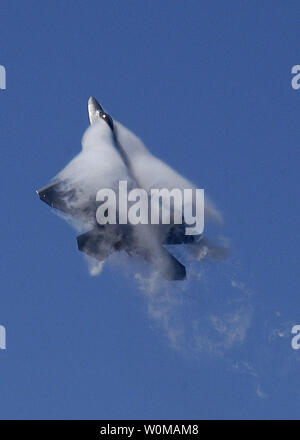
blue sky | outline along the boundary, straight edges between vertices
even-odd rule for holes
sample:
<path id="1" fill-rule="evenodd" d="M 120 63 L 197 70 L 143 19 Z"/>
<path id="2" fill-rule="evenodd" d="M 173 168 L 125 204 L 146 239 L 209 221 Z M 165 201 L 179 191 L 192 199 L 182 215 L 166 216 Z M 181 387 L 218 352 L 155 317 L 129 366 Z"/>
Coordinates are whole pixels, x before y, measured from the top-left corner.
<path id="1" fill-rule="evenodd" d="M 300 92 L 291 88 L 291 67 L 300 63 L 299 3 L 295 1 L 234 1 L 115 1 L 13 2 L 2 5 L 0 32 L 0 62 L 7 70 L 7 89 L 0 91 L 1 234 L 0 267 L 1 274 L 0 323 L 7 329 L 7 350 L 0 350 L 0 418 L 54 418 L 145 419 L 260 418 L 299 418 L 300 390 L 299 353 L 291 348 L 291 327 L 300 323 L 299 278 L 299 144 Z M 46 184 L 80 149 L 81 137 L 88 124 L 86 103 L 90 95 L 95 95 L 110 113 L 140 136 L 151 150 L 208 192 L 224 215 L 225 223 L 222 233 L 230 239 L 234 251 L 231 260 L 221 265 L 188 263 L 191 278 L 184 288 L 164 283 L 154 300 L 133 277 L 135 263 L 110 262 L 99 277 L 91 277 L 82 257 L 77 250 L 74 231 L 36 198 L 35 190 Z"/>

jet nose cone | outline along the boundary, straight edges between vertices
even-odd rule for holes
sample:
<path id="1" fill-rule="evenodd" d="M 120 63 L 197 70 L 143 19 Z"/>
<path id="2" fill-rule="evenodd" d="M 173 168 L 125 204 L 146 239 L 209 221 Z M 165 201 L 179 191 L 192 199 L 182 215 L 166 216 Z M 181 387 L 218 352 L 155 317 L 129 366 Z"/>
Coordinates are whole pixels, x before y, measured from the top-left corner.
<path id="1" fill-rule="evenodd" d="M 92 96 L 90 96 L 88 101 L 88 105 L 99 105 L 98 101 Z"/>
<path id="2" fill-rule="evenodd" d="M 97 103 L 97 100 L 92 96 L 90 96 L 88 100 L 88 107 L 95 107 Z"/>
<path id="3" fill-rule="evenodd" d="M 97 100 L 93 97 L 91 96 L 88 101 L 88 112 L 91 125 L 99 119 L 99 115 L 104 112 L 101 106 Z"/>
<path id="4" fill-rule="evenodd" d="M 88 101 L 88 108 L 91 110 L 95 111 L 97 110 L 101 112 L 105 112 L 99 103 L 94 97 L 90 96 L 89 100 Z"/>

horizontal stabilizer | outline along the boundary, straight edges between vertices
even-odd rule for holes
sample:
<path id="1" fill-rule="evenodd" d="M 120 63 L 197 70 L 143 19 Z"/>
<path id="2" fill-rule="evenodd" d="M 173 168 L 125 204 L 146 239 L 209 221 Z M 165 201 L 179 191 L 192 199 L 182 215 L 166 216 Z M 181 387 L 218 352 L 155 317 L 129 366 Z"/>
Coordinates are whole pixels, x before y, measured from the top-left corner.
<path id="1" fill-rule="evenodd" d="M 186 271 L 185 266 L 178 261 L 168 250 L 161 245 L 158 250 L 154 254 L 150 254 L 144 255 L 145 260 L 152 264 L 156 269 L 165 279 L 170 280 L 186 280 Z"/>
<path id="2" fill-rule="evenodd" d="M 101 261 L 105 259 L 112 253 L 116 251 L 121 249 L 120 241 L 121 237 L 114 228 L 110 224 L 105 226 L 98 226 L 90 231 L 82 234 L 77 237 L 77 242 L 79 250 L 96 259 Z"/>
<path id="3" fill-rule="evenodd" d="M 145 249 L 138 249 L 133 244 L 131 239 L 128 240 L 128 230 L 124 235 L 118 226 L 119 225 L 108 225 L 103 226 L 98 226 L 92 230 L 78 236 L 77 239 L 78 249 L 90 256 L 100 261 L 105 260 L 108 256 L 114 252 L 123 250 L 127 251 L 129 255 L 140 254 L 147 262 L 151 263 L 162 276 L 169 280 L 182 280 L 186 279 L 186 270 L 184 265 L 183 265 L 161 245 L 153 254 Z"/>

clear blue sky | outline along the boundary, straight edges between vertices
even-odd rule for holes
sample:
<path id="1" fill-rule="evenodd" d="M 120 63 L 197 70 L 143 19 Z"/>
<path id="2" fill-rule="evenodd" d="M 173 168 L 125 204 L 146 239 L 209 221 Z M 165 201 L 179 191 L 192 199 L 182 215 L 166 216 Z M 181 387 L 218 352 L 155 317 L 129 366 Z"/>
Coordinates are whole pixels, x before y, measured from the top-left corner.
<path id="1" fill-rule="evenodd" d="M 7 350 L 0 350 L 0 418 L 186 418 L 299 418 L 300 409 L 300 353 L 291 349 L 291 326 L 300 323 L 299 275 L 299 161 L 300 91 L 291 89 L 291 66 L 300 63 L 300 7 L 298 1 L 176 1 L 115 0 L 109 1 L 4 2 L 1 7 L 0 32 L 0 63 L 7 69 L 7 90 L 0 92 L 1 233 L 0 264 L 1 277 L 0 322 L 7 329 Z M 150 301 L 140 289 L 129 270 L 110 263 L 99 277 L 90 277 L 82 257 L 77 250 L 74 231 L 36 198 L 35 190 L 46 184 L 80 149 L 81 136 L 88 124 L 86 103 L 90 95 L 95 95 L 112 115 L 140 135 L 148 147 L 210 194 L 224 214 L 225 222 L 223 233 L 230 238 L 234 249 L 232 260 L 226 264 L 195 266 L 202 274 L 201 280 L 191 279 L 184 291 L 171 286 L 178 304 L 167 311 L 167 324 L 149 313 Z M 167 337 L 177 329 L 185 334 L 176 350 Z"/>

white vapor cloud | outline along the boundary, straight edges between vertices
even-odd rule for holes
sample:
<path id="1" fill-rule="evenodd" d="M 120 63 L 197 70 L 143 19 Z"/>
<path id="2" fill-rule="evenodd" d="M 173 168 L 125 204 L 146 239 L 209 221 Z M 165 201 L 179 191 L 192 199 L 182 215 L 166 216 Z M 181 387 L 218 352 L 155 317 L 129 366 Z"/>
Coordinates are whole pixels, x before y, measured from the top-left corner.
<path id="1" fill-rule="evenodd" d="M 214 271 L 217 265 L 213 263 L 213 259 L 224 259 L 229 245 L 225 238 L 221 237 L 219 247 L 208 241 L 206 246 L 199 248 L 188 246 L 184 249 L 180 245 L 167 248 L 180 260 L 190 262 L 189 281 L 169 282 L 161 279 L 157 269 L 163 267 L 168 271 L 168 263 L 162 250 L 159 228 L 150 226 L 146 228 L 135 227 L 133 235 L 137 249 L 144 249 L 153 256 L 154 265 L 146 264 L 136 266 L 136 258 L 128 258 L 126 270 L 135 272 L 135 280 L 146 301 L 148 313 L 153 323 L 162 328 L 171 345 L 182 352 L 197 356 L 204 352 L 221 357 L 224 352 L 244 343 L 250 323 L 252 311 L 247 302 L 248 295 L 246 286 L 224 271 L 221 282 L 232 291 L 225 303 L 220 302 L 218 287 L 211 284 L 214 279 Z M 143 143 L 130 131 L 119 123 L 115 123 L 118 138 L 123 151 L 118 150 L 114 144 L 111 130 L 103 119 L 87 128 L 82 140 L 82 150 L 53 180 L 62 182 L 65 196 L 64 201 L 70 209 L 81 212 L 76 220 L 71 220 L 71 224 L 79 231 L 88 231 L 95 226 L 95 219 L 91 212 L 90 205 L 94 206 L 98 189 L 111 188 L 117 192 L 119 180 L 128 181 L 128 190 L 140 186 L 149 192 L 152 188 L 183 189 L 196 187 L 192 183 L 149 152 Z M 205 212 L 206 222 L 213 220 L 218 223 L 222 223 L 222 215 L 205 195 Z M 98 261 L 86 256 L 91 276 L 99 275 L 103 269 L 104 261 Z M 117 237 L 111 237 L 106 244 L 109 248 Z M 206 265 L 206 258 L 209 253 L 212 257 L 212 262 Z M 129 161 L 123 161 L 124 150 Z"/>

